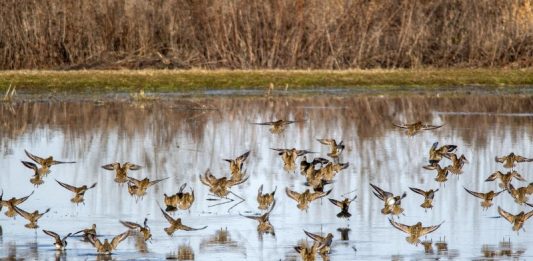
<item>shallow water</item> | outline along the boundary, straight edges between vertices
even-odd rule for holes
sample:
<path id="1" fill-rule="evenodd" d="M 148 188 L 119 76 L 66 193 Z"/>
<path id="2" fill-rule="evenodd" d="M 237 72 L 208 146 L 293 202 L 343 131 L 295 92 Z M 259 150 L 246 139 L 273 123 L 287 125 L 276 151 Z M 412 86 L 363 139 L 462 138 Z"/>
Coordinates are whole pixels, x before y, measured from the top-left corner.
<path id="1" fill-rule="evenodd" d="M 117 220 L 126 220 L 141 223 L 146 216 L 154 236 L 145 253 L 138 252 L 139 246 L 132 237 L 121 244 L 111 259 L 159 259 L 175 257 L 189 248 L 197 260 L 272 260 L 299 259 L 293 247 L 306 238 L 303 230 L 334 234 L 331 260 L 376 259 L 406 260 L 431 258 L 452 259 L 482 259 L 486 255 L 514 255 L 524 259 L 533 258 L 533 219 L 525 223 L 525 231 L 513 232 L 510 223 L 498 216 L 497 205 L 510 212 L 531 211 L 530 207 L 517 205 L 507 192 L 500 195 L 489 210 L 482 211 L 479 200 L 464 192 L 463 186 L 476 191 L 497 190 L 497 182 L 483 182 L 495 170 L 507 171 L 493 159 L 513 152 L 533 158 L 533 97 L 527 94 L 495 95 L 489 93 L 463 94 L 438 97 L 427 95 L 373 95 L 355 94 L 311 96 L 241 97 L 161 97 L 153 101 L 135 102 L 125 98 L 95 102 L 90 100 L 20 102 L 0 107 L 0 144 L 2 149 L 0 185 L 6 198 L 21 197 L 36 192 L 19 207 L 28 211 L 51 209 L 38 223 L 40 227 L 36 232 L 25 228 L 23 218 L 10 219 L 1 213 L 0 256 L 34 259 L 101 259 L 90 244 L 70 237 L 67 252 L 59 257 L 53 249 L 52 242 L 40 229 L 56 231 L 61 235 L 97 224 L 98 232 L 108 238 L 127 230 Z M 348 220 L 336 218 L 339 209 L 325 199 L 313 202 L 307 212 L 299 210 L 284 192 L 285 186 L 300 192 L 305 189 L 303 176 L 284 172 L 281 159 L 269 148 L 288 148 L 309 149 L 326 158 L 328 148 L 315 140 L 326 137 L 342 139 L 347 146 L 341 161 L 350 163 L 350 167 L 337 174 L 330 198 L 339 198 L 347 192 L 358 196 L 351 206 L 352 217 Z M 426 253 L 422 245 L 414 246 L 405 241 L 405 234 L 391 226 L 380 210 L 383 204 L 371 193 L 370 182 L 396 194 L 407 190 L 408 196 L 401 202 L 406 212 L 398 221 L 410 225 L 420 221 L 425 225 L 445 224 L 424 239 L 433 241 L 433 253 Z M 231 208 L 233 203 L 210 207 L 217 202 L 208 201 L 208 189 L 199 182 L 198 176 L 209 168 L 216 177 L 229 174 L 228 164 L 221 159 L 235 157 L 249 150 L 251 154 L 244 166 L 251 179 L 231 190 L 247 200 Z M 429 147 L 434 142 L 459 145 L 458 154 L 465 154 L 470 163 L 465 165 L 461 176 L 450 175 L 448 182 L 441 186 L 433 180 L 434 172 L 421 169 L 427 163 Z M 162 229 L 168 225 L 158 208 L 163 202 L 163 193 L 175 193 L 184 182 L 194 188 L 196 200 L 190 211 L 178 211 L 174 216 L 183 218 L 183 223 L 192 227 L 209 226 L 199 231 L 178 231 L 170 238 Z M 99 167 L 115 161 L 128 161 L 144 166 L 142 170 L 129 172 L 132 177 L 170 178 L 150 188 L 142 200 L 137 201 L 128 194 L 127 187 L 113 182 L 114 174 Z M 257 222 L 240 216 L 244 214 L 259 213 L 255 197 L 261 183 L 267 192 L 277 187 L 276 206 L 271 215 L 276 234 L 259 236 L 256 230 Z M 24 149 L 41 156 L 53 155 L 59 160 L 74 160 L 78 163 L 54 166 L 42 185 L 35 187 L 29 182 L 32 173 L 19 160 L 27 160 Z M 391 122 L 412 122 L 419 120 L 446 125 L 438 130 L 426 131 L 411 138 L 392 126 Z M 70 203 L 71 193 L 57 184 L 54 179 L 77 185 L 99 183 L 86 193 L 84 206 Z M 282 135 L 271 134 L 266 126 L 253 125 L 249 122 L 271 121 L 280 118 L 306 121 L 289 126 Z M 420 207 L 423 197 L 412 192 L 407 187 L 440 188 L 435 197 L 434 208 L 426 212 Z M 523 163 L 516 168 L 529 182 L 533 180 L 532 163 Z M 515 187 L 529 184 L 514 180 Z"/>

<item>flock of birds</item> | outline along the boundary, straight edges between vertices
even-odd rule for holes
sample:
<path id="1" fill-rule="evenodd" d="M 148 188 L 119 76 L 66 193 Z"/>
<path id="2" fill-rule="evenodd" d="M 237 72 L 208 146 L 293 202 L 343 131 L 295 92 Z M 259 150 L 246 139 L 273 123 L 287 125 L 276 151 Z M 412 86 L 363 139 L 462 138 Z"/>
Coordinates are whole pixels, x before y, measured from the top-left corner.
<path id="1" fill-rule="evenodd" d="M 331 193 L 332 188 L 327 189 L 328 185 L 332 184 L 337 174 L 349 167 L 349 163 L 340 163 L 340 157 L 345 148 L 344 144 L 333 139 L 317 139 L 320 143 L 329 146 L 328 159 L 324 157 L 315 157 L 309 162 L 307 156 L 316 153 L 308 150 L 272 148 L 282 158 L 284 170 L 290 173 L 297 172 L 297 159 L 302 157 L 299 163 L 299 171 L 309 189 L 300 192 L 285 188 L 286 195 L 295 202 L 298 209 L 306 211 L 312 202 L 327 196 Z M 533 160 L 511 153 L 509 155 L 495 158 L 496 162 L 502 163 L 504 167 L 511 170 L 506 173 L 497 171 L 488 177 L 486 181 L 499 180 L 500 191 L 477 192 L 464 188 L 469 194 L 481 199 L 481 207 L 485 210 L 491 207 L 493 198 L 507 191 L 517 204 L 533 206 L 528 200 L 528 195 L 533 194 L 533 182 L 524 187 L 515 187 L 512 183 L 513 179 L 526 181 L 514 168 L 517 163 L 533 161 Z M 74 233 L 70 233 L 62 237 L 53 231 L 41 230 L 54 239 L 54 245 L 57 251 L 63 251 L 67 245 L 67 238 L 80 234 L 93 245 L 98 254 L 109 255 L 129 236 L 136 232 L 145 242 L 153 238 L 146 218 L 143 224 L 119 220 L 128 230 L 110 239 L 100 240 L 96 228 L 96 224 Z M 208 187 L 212 197 L 206 200 L 227 200 L 216 205 L 232 202 L 231 194 L 244 202 L 244 198 L 232 192 L 231 188 L 247 181 L 249 177 L 242 167 L 250 155 L 249 151 L 233 159 L 223 159 L 229 163 L 229 175 L 220 177 L 213 175 L 209 169 L 199 177 L 202 184 Z M 411 225 L 403 224 L 395 221 L 394 217 L 403 214 L 402 201 L 407 196 L 406 192 L 396 195 L 381 188 L 374 184 L 370 184 L 374 195 L 383 202 L 382 215 L 390 216 L 389 221 L 393 227 L 407 234 L 407 242 L 414 244 L 421 243 L 420 238 L 438 229 L 443 224 L 423 226 L 421 222 Z M 422 168 L 436 172 L 435 180 L 442 186 L 448 179 L 449 173 L 460 176 L 464 164 L 469 162 L 464 155 L 457 156 L 457 145 L 440 145 L 436 141 L 429 150 L 429 164 Z M 163 230 L 171 237 L 176 230 L 192 231 L 204 229 L 208 226 L 194 228 L 183 224 L 181 218 L 174 218 L 171 214 L 179 210 L 189 210 L 195 201 L 195 195 L 192 186 L 188 191 L 186 183 L 181 185 L 175 194 L 162 196 L 166 209 L 159 207 L 169 226 Z M 127 162 L 123 164 L 116 162 L 101 167 L 115 173 L 114 181 L 119 184 L 127 184 L 129 194 L 139 200 L 143 198 L 149 188 L 166 179 L 151 180 L 147 177 L 141 180 L 130 177 L 127 172 L 141 169 L 141 166 Z M 242 215 L 258 222 L 257 230 L 260 236 L 264 234 L 275 235 L 274 227 L 270 222 L 269 217 L 276 204 L 275 194 L 276 190 L 264 192 L 262 184 L 258 189 L 257 196 L 258 209 L 264 214 L 256 215 Z M 334 234 L 319 235 L 304 230 L 305 234 L 313 241 L 313 245 L 300 244 L 294 248 L 304 261 L 315 260 L 317 253 L 324 260 L 329 260 Z M 12 218 L 18 215 L 27 220 L 26 228 L 35 229 L 39 227 L 37 223 L 50 209 L 40 212 L 36 210 L 30 213 L 18 207 L 33 194 L 20 198 L 3 199 L 3 190 L 0 196 L 0 209 L 7 208 L 5 215 Z M 51 156 L 43 158 L 24 151 L 31 161 L 22 161 L 23 165 L 34 171 L 30 182 L 36 186 L 43 184 L 43 178 L 49 174 L 53 165 L 76 162 L 58 161 Z M 533 215 L 533 211 L 512 214 L 498 207 L 499 214 L 513 225 L 513 231 L 519 231 L 525 222 Z M 84 204 L 84 195 L 88 191 L 98 184 L 75 186 L 56 180 L 59 185 L 73 193 L 72 204 Z M 340 208 L 337 218 L 350 218 L 349 206 L 358 196 L 340 199 L 328 198 L 331 203 Z M 426 211 L 433 208 L 432 202 L 439 188 L 427 190 L 411 187 L 411 191 L 424 197 L 421 207 Z M 394 125 L 399 128 L 406 129 L 407 136 L 413 136 L 422 131 L 443 127 L 416 122 L 411 124 Z M 282 133 L 288 125 L 298 121 L 277 120 L 273 122 L 257 123 L 253 124 L 270 126 L 270 131 L 275 134 Z M 442 167 L 441 163 L 444 158 L 451 160 L 451 165 Z"/>

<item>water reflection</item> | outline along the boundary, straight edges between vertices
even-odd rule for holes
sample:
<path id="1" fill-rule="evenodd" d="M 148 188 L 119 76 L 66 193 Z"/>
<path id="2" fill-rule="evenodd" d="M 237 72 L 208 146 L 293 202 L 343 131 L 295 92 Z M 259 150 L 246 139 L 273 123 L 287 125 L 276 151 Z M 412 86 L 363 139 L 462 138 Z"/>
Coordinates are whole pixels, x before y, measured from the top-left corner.
<path id="1" fill-rule="evenodd" d="M 349 260 L 355 258 L 353 246 L 357 246 L 357 257 L 362 259 L 393 258 L 410 260 L 429 257 L 470 259 L 479 256 L 482 245 L 490 245 L 493 238 L 509 237 L 516 245 L 510 254 L 532 258 L 525 246 L 533 245 L 533 238 L 529 236 L 533 222 L 524 223 L 527 232 L 516 235 L 504 219 L 492 219 L 500 205 L 511 213 L 527 211 L 527 206 L 518 206 L 507 192 L 494 199 L 494 206 L 484 212 L 478 200 L 467 193 L 463 187 L 476 191 L 499 191 L 496 183 L 483 181 L 496 170 L 507 171 L 494 161 L 494 156 L 507 154 L 512 151 L 532 157 L 533 151 L 532 97 L 524 95 L 465 95 L 435 97 L 421 95 L 399 96 L 362 95 L 297 97 L 253 97 L 161 98 L 155 102 L 146 101 L 140 106 L 127 101 L 114 102 L 106 100 L 99 104 L 83 101 L 39 102 L 15 102 L 11 109 L 0 106 L 0 143 L 2 155 L 0 162 L 5 171 L 0 179 L 0 186 L 8 196 L 25 196 L 34 188 L 36 193 L 20 206 L 28 210 L 52 208 L 39 222 L 39 226 L 64 234 L 95 224 L 105 238 L 124 231 L 118 220 L 139 220 L 149 217 L 154 243 L 147 245 L 134 237 L 119 246 L 116 258 L 165 258 L 178 239 L 180 246 L 174 256 L 178 259 L 231 259 L 270 260 L 299 258 L 294 248 L 304 231 L 335 231 L 330 260 Z M 280 158 L 271 148 L 303 148 L 315 152 L 317 157 L 326 157 L 332 150 L 315 140 L 325 138 L 343 139 L 345 148 L 338 162 L 349 162 L 349 167 L 339 172 L 325 190 L 333 189 L 328 198 L 342 199 L 347 191 L 355 191 L 358 200 L 350 208 L 350 220 L 336 218 L 340 209 L 324 198 L 310 204 L 307 212 L 298 210 L 296 204 L 283 193 L 275 193 L 276 207 L 268 217 L 277 235 L 257 238 L 258 223 L 241 217 L 238 213 L 255 212 L 257 189 L 262 185 L 270 191 L 277 187 L 302 192 L 307 188 L 301 175 L 287 173 Z M 420 207 L 421 197 L 408 191 L 408 187 L 437 188 L 436 171 L 422 170 L 428 161 L 428 150 L 436 140 L 443 144 L 455 144 L 470 162 L 462 167 L 461 179 L 449 176 L 433 200 L 433 208 L 426 212 Z M 403 233 L 395 230 L 380 212 L 382 205 L 372 194 L 369 182 L 395 193 L 409 192 L 402 202 L 405 215 L 399 216 L 402 224 L 437 224 L 445 220 L 443 226 L 425 239 L 423 247 L 406 244 Z M 245 199 L 227 213 L 232 204 L 212 205 L 220 202 L 208 201 L 210 188 L 201 184 L 199 177 L 208 168 L 218 177 L 230 177 L 229 165 L 223 159 L 235 157 L 250 149 L 250 154 L 244 165 L 247 181 L 231 187 L 231 191 Z M 12 219 L 1 215 L 0 221 L 4 229 L 0 249 L 3 257 L 55 258 L 55 253 L 35 244 L 10 244 L 15 239 L 24 243 L 35 239 L 34 231 L 25 230 L 22 218 Z M 137 202 L 128 194 L 128 186 L 115 183 L 116 174 L 100 167 L 114 161 L 133 162 L 144 168 L 129 173 L 137 178 L 148 177 L 151 181 L 170 177 L 144 190 L 144 199 Z M 209 227 L 199 231 L 176 231 L 171 239 L 163 230 L 169 225 L 160 211 L 166 193 L 179 193 L 186 182 L 185 192 L 195 191 L 192 205 L 171 204 L 174 217 L 183 219 L 183 223 L 194 228 Z M 49 175 L 42 177 L 43 184 L 36 188 L 28 182 L 30 171 L 19 162 L 27 159 L 24 148 L 36 154 L 78 161 L 78 163 L 55 166 Z M 433 124 L 447 123 L 441 128 L 408 137 L 391 122 L 413 122 L 419 120 Z M 84 197 L 86 205 L 71 204 L 72 193 L 60 187 L 53 179 L 75 185 L 99 183 Z M 70 239 L 66 258 L 82 256 L 92 260 L 95 250 L 90 244 Z M 249 123 L 272 121 L 277 119 L 306 119 L 288 127 L 282 134 L 274 135 L 265 127 Z M 530 162 L 515 167 L 527 180 L 531 181 Z M 50 240 L 39 234 L 35 242 L 43 244 Z M 495 256 L 508 253 L 494 246 Z M 445 235 L 451 238 L 437 240 Z"/>

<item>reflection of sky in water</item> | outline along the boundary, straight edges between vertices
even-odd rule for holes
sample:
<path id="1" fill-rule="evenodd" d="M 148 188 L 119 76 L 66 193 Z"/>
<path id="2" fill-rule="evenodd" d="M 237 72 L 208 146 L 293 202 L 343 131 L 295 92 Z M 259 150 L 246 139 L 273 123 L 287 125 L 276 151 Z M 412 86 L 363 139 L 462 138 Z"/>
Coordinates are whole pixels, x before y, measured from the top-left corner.
<path id="1" fill-rule="evenodd" d="M 467 258 L 481 256 L 483 245 L 497 246 L 503 238 L 509 239 L 517 248 L 531 245 L 533 224 L 531 220 L 524 225 L 527 232 L 513 233 L 507 220 L 490 218 L 497 215 L 496 206 L 501 205 L 511 213 L 532 208 L 517 206 L 507 193 L 494 199 L 494 207 L 482 212 L 480 201 L 467 194 L 462 186 L 478 191 L 497 189 L 497 183 L 483 181 L 489 174 L 503 168 L 494 162 L 494 156 L 514 152 L 533 157 L 532 115 L 515 115 L 511 113 L 531 113 L 531 99 L 518 100 L 515 106 L 501 105 L 503 99 L 492 97 L 476 97 L 477 106 L 467 106 L 458 98 L 442 98 L 438 100 L 416 96 L 412 98 L 367 98 L 357 97 L 292 98 L 284 97 L 272 100 L 242 98 L 198 99 L 196 103 L 213 105 L 218 111 L 189 112 L 175 109 L 177 102 L 168 101 L 162 105 L 146 105 L 144 109 L 121 103 L 98 106 L 88 103 L 27 103 L 14 107 L 18 117 L 14 120 L 4 109 L 0 118 L 6 129 L 0 142 L 5 154 L 0 160 L 3 171 L 0 182 L 5 197 L 23 197 L 35 189 L 36 193 L 20 206 L 26 210 L 44 210 L 49 206 L 53 210 L 38 222 L 40 226 L 37 234 L 23 227 L 24 221 L 19 216 L 15 221 L 0 214 L 0 223 L 3 229 L 1 257 L 9 255 L 16 246 L 17 256 L 27 256 L 32 250 L 34 258 L 52 258 L 56 254 L 52 250 L 51 239 L 39 230 L 45 228 L 64 234 L 97 224 L 99 232 L 109 237 L 125 231 L 118 219 L 141 222 L 148 217 L 153 236 L 152 244 L 148 243 L 149 254 L 136 253 L 134 238 L 129 239 L 118 248 L 116 258 L 163 258 L 172 253 L 177 253 L 180 245 L 191 246 L 197 259 L 230 260 L 239 259 L 264 260 L 283 259 L 296 256 L 293 246 L 306 237 L 302 230 L 335 234 L 332 260 L 404 257 L 408 259 L 424 257 L 424 249 L 407 244 L 404 239 L 406 235 L 392 227 L 380 212 L 382 204 L 370 191 L 369 181 L 395 194 L 407 190 L 408 196 L 403 202 L 405 213 L 399 221 L 411 225 L 421 220 L 425 226 L 445 221 L 441 228 L 427 237 L 435 242 L 445 238 L 451 255 Z M 358 198 L 351 206 L 352 217 L 349 221 L 336 219 L 339 209 L 325 200 L 313 202 L 307 212 L 301 212 L 283 191 L 287 185 L 297 191 L 304 191 L 303 177 L 284 173 L 281 160 L 271 148 L 295 148 L 315 150 L 325 157 L 328 148 L 314 140 L 323 137 L 343 138 L 347 148 L 342 160 L 350 162 L 350 167 L 337 176 L 331 197 L 336 198 L 355 189 Z M 434 172 L 421 169 L 427 161 L 429 147 L 434 142 L 457 144 L 471 163 L 465 165 L 463 175 L 458 178 L 452 175 L 435 197 L 434 208 L 426 213 L 420 206 L 423 197 L 413 193 L 407 187 L 419 187 L 425 190 L 439 186 L 434 180 Z M 245 168 L 252 178 L 232 191 L 249 199 L 228 212 L 229 205 L 207 207 L 214 202 L 206 201 L 208 190 L 197 178 L 209 167 L 217 178 L 228 173 L 228 164 L 221 159 L 235 157 L 248 150 L 252 151 Z M 175 216 L 181 216 L 184 224 L 194 227 L 209 226 L 206 230 L 191 232 L 177 231 L 171 239 L 162 229 L 168 225 L 157 206 L 163 202 L 163 193 L 175 193 L 184 181 L 195 188 L 196 201 L 190 211 L 179 211 Z M 114 174 L 99 167 L 114 161 L 128 161 L 145 166 L 142 170 L 129 172 L 132 177 L 171 178 L 149 189 L 142 201 L 137 202 L 127 194 L 127 187 L 113 183 Z M 256 192 L 261 183 L 267 192 L 277 186 L 277 204 L 270 218 L 277 236 L 263 235 L 263 240 L 258 240 L 255 221 L 241 217 L 238 213 L 257 213 Z M 39 156 L 53 155 L 62 160 L 75 160 L 79 163 L 54 166 L 42 186 L 35 188 L 29 182 L 31 171 L 23 167 L 19 160 L 26 160 L 24 148 Z M 411 138 L 390 126 L 390 121 L 411 121 L 419 118 L 447 125 L 438 131 L 423 133 Z M 268 132 L 268 127 L 252 125 L 247 122 L 267 121 L 277 117 L 307 119 L 306 123 L 290 126 L 283 135 L 275 136 Z M 74 185 L 98 183 L 96 188 L 87 192 L 84 205 L 75 206 L 70 201 L 72 194 L 55 183 L 54 179 Z M 89 244 L 70 238 L 67 257 L 84 259 L 95 252 Z M 214 242 L 213 238 L 221 228 L 228 228 L 229 242 Z M 516 169 L 529 181 L 533 180 L 529 165 L 523 164 Z M 337 228 L 350 227 L 349 241 L 340 241 L 341 235 Z M 48 110 L 54 116 L 46 119 L 36 118 L 37 113 Z M 465 114 L 470 111 L 491 113 Z M 522 187 L 528 183 L 513 181 Z M 531 257 L 530 249 L 523 256 Z"/>

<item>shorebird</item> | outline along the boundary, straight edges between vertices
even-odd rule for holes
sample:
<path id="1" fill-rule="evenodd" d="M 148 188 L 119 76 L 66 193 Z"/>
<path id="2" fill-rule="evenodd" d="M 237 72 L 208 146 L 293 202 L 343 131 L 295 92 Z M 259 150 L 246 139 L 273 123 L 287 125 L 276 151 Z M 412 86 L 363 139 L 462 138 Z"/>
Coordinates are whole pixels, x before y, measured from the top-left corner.
<path id="1" fill-rule="evenodd" d="M 31 183 L 36 187 L 44 183 L 43 178 L 45 176 L 51 171 L 47 168 L 41 167 L 43 168 L 38 168 L 36 164 L 31 162 L 25 161 L 21 161 L 24 166 L 28 168 L 33 170 L 34 173 L 32 178 L 30 179 L 30 183 Z"/>
<path id="2" fill-rule="evenodd" d="M 400 195 L 396 196 L 390 192 L 385 191 L 382 189 L 370 183 L 371 187 L 374 189 L 373 194 L 377 197 L 384 202 L 384 207 L 381 211 L 382 214 L 387 215 L 389 214 L 394 215 L 398 215 L 402 214 L 404 210 L 401 206 L 401 200 L 407 196 L 408 195 L 404 192 L 400 197 Z"/>
<path id="3" fill-rule="evenodd" d="M 77 203 L 75 204 L 83 203 L 84 201 L 84 193 L 88 190 L 94 188 L 97 184 L 96 182 L 89 187 L 86 186 L 88 185 L 84 185 L 80 187 L 76 187 L 56 180 L 57 183 L 68 190 L 69 190 L 75 193 L 74 197 L 71 200 L 72 203 Z"/>
<path id="4" fill-rule="evenodd" d="M 194 192 L 194 191 L 191 186 L 191 192 L 183 192 L 188 183 L 184 183 L 179 189 L 179 190 L 176 194 L 169 196 L 166 194 L 164 194 L 164 202 L 166 206 L 166 211 L 169 212 L 176 211 L 178 208 L 182 210 L 188 210 L 192 205 L 195 199 Z"/>
<path id="5" fill-rule="evenodd" d="M 449 173 L 449 166 L 443 168 L 437 163 L 434 164 L 426 166 L 423 166 L 424 169 L 431 170 L 436 170 L 437 172 L 437 174 L 434 180 L 440 183 L 440 184 L 444 183 L 448 180 L 447 177 Z"/>
<path id="6" fill-rule="evenodd" d="M 486 193 L 476 192 L 464 188 L 468 193 L 478 198 L 483 199 L 483 200 L 481 203 L 483 210 L 486 210 L 493 205 L 492 201 L 494 197 L 498 196 L 500 194 L 506 190 L 503 190 L 498 192 L 490 191 Z"/>
<path id="7" fill-rule="evenodd" d="M 318 245 L 317 250 L 322 257 L 327 257 L 327 256 L 331 251 L 331 246 L 333 238 L 334 237 L 332 233 L 328 233 L 325 237 L 303 230 L 305 231 L 303 232 L 315 242 L 319 244 Z"/>
<path id="8" fill-rule="evenodd" d="M 210 188 L 210 192 L 216 196 L 222 198 L 226 198 L 229 193 L 232 186 L 238 185 L 243 183 L 248 180 L 248 176 L 240 180 L 236 181 L 230 178 L 230 179 L 225 177 L 217 178 L 211 173 L 208 168 L 202 177 L 202 175 L 199 176 L 202 183 Z"/>
<path id="9" fill-rule="evenodd" d="M 67 245 L 67 241 L 65 240 L 73 234 L 71 233 L 68 234 L 62 238 L 56 233 L 52 231 L 46 230 L 42 230 L 44 233 L 54 238 L 55 242 L 54 243 L 55 248 L 59 251 L 63 251 L 66 247 Z"/>
<path id="10" fill-rule="evenodd" d="M 515 202 L 521 205 L 528 202 L 528 196 L 529 195 L 533 194 L 533 183 L 530 183 L 528 186 L 524 187 L 514 188 L 514 187 L 510 182 L 507 190 L 511 196 L 515 199 Z"/>
<path id="11" fill-rule="evenodd" d="M 116 249 L 121 242 L 129 236 L 129 231 L 127 231 L 123 233 L 116 236 L 109 242 L 107 238 L 105 239 L 103 243 L 93 235 L 89 235 L 88 238 L 91 243 L 96 249 L 99 254 L 110 255 L 112 251 Z"/>
<path id="12" fill-rule="evenodd" d="M 445 125 L 441 125 L 437 126 L 437 125 L 424 124 L 420 121 L 414 123 L 398 124 L 393 123 L 393 125 L 399 128 L 406 129 L 406 134 L 409 136 L 413 136 L 420 132 L 424 130 L 431 130 L 439 128 Z"/>
<path id="13" fill-rule="evenodd" d="M 138 196 L 136 197 L 142 198 L 146 193 L 146 191 L 149 187 L 154 185 L 164 180 L 168 179 L 168 177 L 161 179 L 154 180 L 150 181 L 150 179 L 146 178 L 140 180 L 130 177 L 128 177 L 128 192 L 133 196 Z"/>
<path id="14" fill-rule="evenodd" d="M 15 212 L 30 222 L 24 226 L 27 228 L 34 229 L 38 228 L 37 222 L 42 216 L 50 211 L 50 207 L 42 213 L 38 213 L 40 212 L 36 210 L 34 212 L 30 213 L 25 211 L 21 209 L 16 206 L 12 207 L 14 208 Z"/>
<path id="15" fill-rule="evenodd" d="M 80 233 L 83 233 L 83 237 L 87 240 L 89 240 L 89 236 L 97 236 L 96 231 L 96 224 L 91 224 L 93 225 L 89 228 L 83 229 L 74 233 L 73 235 L 76 235 Z"/>
<path id="16" fill-rule="evenodd" d="M 465 163 L 469 163 L 469 162 L 464 155 L 462 155 L 459 157 L 457 157 L 457 155 L 453 153 L 448 154 L 450 155 L 444 155 L 452 161 L 452 165 L 448 166 L 448 170 L 453 174 L 458 175 L 463 173 L 462 169 Z"/>
<path id="17" fill-rule="evenodd" d="M 164 231 L 170 236 L 177 230 L 193 231 L 197 230 L 201 230 L 207 228 L 207 226 L 205 226 L 201 228 L 193 228 L 182 224 L 181 218 L 174 219 L 161 208 L 160 208 L 165 218 L 169 223 L 171 227 L 165 228 L 164 227 Z"/>
<path id="18" fill-rule="evenodd" d="M 312 162 L 307 162 L 307 158 L 304 154 L 302 161 L 300 163 L 300 174 L 306 177 L 308 176 L 312 176 L 316 170 L 315 166 L 319 164 L 323 166 L 329 162 L 329 160 L 320 157 L 316 158 L 314 158 Z"/>
<path id="19" fill-rule="evenodd" d="M 112 171 L 115 171 L 115 177 L 114 181 L 118 183 L 124 183 L 128 181 L 128 170 L 138 170 L 142 168 L 142 166 L 141 166 L 127 162 L 121 165 L 120 163 L 116 162 L 113 163 L 101 166 L 104 169 Z"/>
<path id="20" fill-rule="evenodd" d="M 248 157 L 251 151 L 247 151 L 247 152 L 241 155 L 234 159 L 225 159 L 223 160 L 229 162 L 230 166 L 230 170 L 231 176 L 235 178 L 236 179 L 241 179 L 244 174 L 242 172 L 242 167 L 244 162 Z"/>
<path id="21" fill-rule="evenodd" d="M 258 204 L 259 204 L 258 208 L 261 210 L 265 210 L 269 208 L 270 206 L 274 201 L 274 196 L 277 188 L 275 188 L 272 192 L 263 194 L 262 192 L 263 188 L 263 185 L 261 185 L 258 190 L 257 199 Z"/>
<path id="22" fill-rule="evenodd" d="M 351 217 L 351 214 L 349 212 L 349 207 L 350 203 L 354 201 L 357 197 L 357 195 L 352 198 L 353 199 L 345 198 L 341 201 L 330 198 L 329 199 L 330 202 L 336 206 L 341 208 L 341 212 L 339 212 L 336 216 L 339 218 L 347 218 Z"/>
<path id="23" fill-rule="evenodd" d="M 520 181 L 526 181 L 525 178 L 515 171 L 510 171 L 505 174 L 499 171 L 497 171 L 492 174 L 485 180 L 486 182 L 491 181 L 493 181 L 500 178 L 500 182 L 499 187 L 503 189 L 508 189 L 511 181 L 514 178 Z"/>
<path id="24" fill-rule="evenodd" d="M 269 210 L 265 213 L 259 216 L 255 216 L 241 215 L 241 216 L 255 220 L 259 222 L 258 227 L 257 225 L 257 230 L 260 235 L 265 234 L 270 234 L 274 236 L 275 234 L 274 228 L 272 224 L 270 223 L 269 218 L 270 214 L 274 208 L 275 204 L 275 200 L 274 202 Z"/>
<path id="25" fill-rule="evenodd" d="M 42 166 L 42 168 L 48 169 L 53 165 L 61 164 L 76 163 L 75 161 L 60 161 L 54 160 L 53 156 L 49 156 L 45 158 L 42 158 L 32 154 L 25 150 L 26 155 L 32 160 Z"/>
<path id="26" fill-rule="evenodd" d="M 443 157 L 450 156 L 448 155 L 458 148 L 457 147 L 456 145 L 444 145 L 438 148 L 438 142 L 434 142 L 429 151 L 429 163 L 431 164 L 435 164 L 440 162 L 442 158 Z"/>
<path id="27" fill-rule="evenodd" d="M 425 209 L 432 209 L 433 206 L 432 203 L 435 193 L 440 190 L 438 189 L 434 190 L 432 189 L 425 191 L 417 188 L 411 187 L 409 187 L 412 191 L 423 196 L 424 196 L 424 201 L 420 206 Z"/>
<path id="28" fill-rule="evenodd" d="M 423 227 L 421 222 L 416 223 L 416 224 L 411 226 L 399 223 L 394 221 L 389 218 L 389 222 L 391 223 L 393 227 L 397 228 L 397 229 L 406 233 L 410 235 L 409 236 L 405 238 L 408 243 L 418 245 L 418 243 L 420 243 L 419 237 L 426 235 L 438 229 L 442 224 L 442 223 L 438 225 L 426 227 Z"/>
<path id="29" fill-rule="evenodd" d="M 316 258 L 316 254 L 318 250 L 318 245 L 319 245 L 315 240 L 310 248 L 306 244 L 304 245 L 294 247 L 295 250 L 299 253 L 301 258 L 302 258 L 302 261 L 314 261 Z"/>
<path id="30" fill-rule="evenodd" d="M 506 168 L 514 168 L 516 165 L 516 163 L 528 162 L 532 162 L 533 160 L 533 158 L 528 158 L 518 155 L 517 155 L 512 152 L 509 155 L 500 157 L 495 157 L 495 161 L 499 163 L 503 163 L 503 166 Z"/>
<path id="31" fill-rule="evenodd" d="M 133 230 L 137 231 L 138 228 L 140 230 L 138 231 L 142 234 L 144 241 L 146 241 L 152 238 L 152 235 L 149 227 L 147 224 L 147 218 L 145 218 L 144 221 L 143 225 L 138 224 L 133 222 L 125 221 L 120 220 L 119 222 L 131 230 Z"/>
<path id="32" fill-rule="evenodd" d="M 307 150 L 296 150 L 295 148 L 289 149 L 281 149 L 271 148 L 271 150 L 273 150 L 278 151 L 278 155 L 280 155 L 284 163 L 284 169 L 288 172 L 294 172 L 296 167 L 296 165 L 295 161 L 297 157 L 302 156 L 309 153 L 315 153 Z"/>
<path id="33" fill-rule="evenodd" d="M 512 224 L 513 224 L 513 231 L 519 231 L 522 227 L 525 221 L 527 221 L 532 215 L 533 217 L 533 210 L 526 213 L 523 211 L 515 215 L 505 211 L 500 207 L 498 207 L 498 211 L 500 215 Z"/>
<path id="34" fill-rule="evenodd" d="M 335 139 L 317 139 L 317 141 L 324 145 L 328 145 L 330 147 L 330 151 L 327 155 L 332 158 L 338 158 L 342 152 L 345 148 L 345 146 L 342 141 L 341 140 L 338 144 Z"/>
<path id="35" fill-rule="evenodd" d="M 332 181 L 336 174 L 345 169 L 349 167 L 349 163 L 348 162 L 344 163 L 339 163 L 329 162 L 324 166 L 319 169 L 315 175 L 316 176 L 323 180 L 328 181 Z"/>
<path id="36" fill-rule="evenodd" d="M 294 200 L 298 203 L 297 206 L 300 210 L 307 210 L 309 206 L 309 202 L 310 203 L 315 200 L 321 198 L 330 194 L 332 190 L 330 190 L 326 192 L 315 192 L 311 193 L 309 189 L 306 189 L 303 193 L 299 193 L 291 190 L 287 187 L 286 189 L 286 193 L 290 198 Z"/>
<path id="37" fill-rule="evenodd" d="M 0 206 L 8 208 L 5 214 L 8 217 L 15 217 L 16 213 L 14 207 L 24 202 L 32 195 L 33 195 L 34 191 L 33 191 L 27 196 L 18 199 L 14 197 L 8 200 L 4 200 L 2 199 L 3 195 L 3 189 L 2 192 L 0 196 Z"/>
<path id="38" fill-rule="evenodd" d="M 287 125 L 299 122 L 303 122 L 304 121 L 299 121 L 281 120 L 276 120 L 278 121 L 267 122 L 257 123 L 253 123 L 251 124 L 260 125 L 267 125 L 271 126 L 270 131 L 271 133 L 275 134 L 279 134 L 283 132 L 286 128 Z"/>

